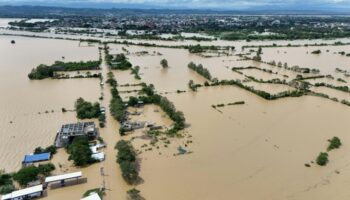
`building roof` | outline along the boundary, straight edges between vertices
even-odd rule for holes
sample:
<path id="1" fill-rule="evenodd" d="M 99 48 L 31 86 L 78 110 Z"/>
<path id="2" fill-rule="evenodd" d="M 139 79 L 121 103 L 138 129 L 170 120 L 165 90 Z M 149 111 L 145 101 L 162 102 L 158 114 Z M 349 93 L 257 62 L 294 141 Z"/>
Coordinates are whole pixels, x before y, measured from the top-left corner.
<path id="1" fill-rule="evenodd" d="M 58 181 L 69 179 L 76 178 L 78 178 L 82 176 L 82 172 L 80 171 L 81 172 L 77 172 L 66 174 L 65 174 L 54 176 L 47 177 L 45 180 L 45 183 L 53 182 Z"/>
<path id="2" fill-rule="evenodd" d="M 20 197 L 27 195 L 28 195 L 43 191 L 43 187 L 42 185 L 38 185 L 36 186 L 27 188 L 20 190 L 15 191 L 9 194 L 4 195 L 2 196 L 2 200 L 6 200 Z"/>
<path id="3" fill-rule="evenodd" d="M 72 133 L 83 132 L 86 127 L 90 127 L 94 129 L 95 127 L 95 123 L 93 122 L 77 122 L 79 123 L 71 124 L 66 124 L 61 127 L 60 132 L 60 133 L 67 134 Z"/>
<path id="4" fill-rule="evenodd" d="M 92 193 L 88 196 L 84 198 L 80 199 L 83 200 L 101 200 L 101 199 L 97 193 L 94 192 Z"/>
<path id="5" fill-rule="evenodd" d="M 92 158 L 99 161 L 103 161 L 105 158 L 105 154 L 102 152 L 97 152 L 99 153 L 95 153 L 91 155 L 91 159 Z"/>
<path id="6" fill-rule="evenodd" d="M 49 153 L 41 153 L 39 154 L 25 155 L 23 163 L 29 163 L 41 161 L 49 160 L 51 156 L 51 154 Z"/>

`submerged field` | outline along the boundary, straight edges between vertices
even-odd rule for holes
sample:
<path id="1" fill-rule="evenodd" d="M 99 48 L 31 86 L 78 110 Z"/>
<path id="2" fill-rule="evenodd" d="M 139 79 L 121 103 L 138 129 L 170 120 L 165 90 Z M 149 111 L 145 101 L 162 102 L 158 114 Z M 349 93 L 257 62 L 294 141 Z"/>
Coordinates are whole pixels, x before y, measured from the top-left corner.
<path id="1" fill-rule="evenodd" d="M 194 199 L 227 199 L 231 197 L 243 199 L 347 199 L 350 195 L 347 185 L 350 175 L 350 158 L 347 154 L 350 150 L 350 126 L 348 122 L 350 115 L 350 107 L 341 103 L 341 99 L 350 101 L 350 93 L 326 87 L 311 87 L 310 91 L 330 95 L 328 99 L 310 95 L 272 100 L 264 99 L 242 88 L 231 85 L 220 85 L 197 88 L 197 92 L 191 91 L 188 86 L 190 80 L 203 85 L 206 79 L 186 66 L 191 62 L 201 64 L 210 71 L 211 75 L 219 80 L 237 80 L 250 87 L 273 94 L 297 90 L 288 84 L 264 83 L 273 79 L 289 82 L 304 74 L 264 63 L 273 61 L 319 69 L 321 75 L 333 75 L 333 79 L 325 77 L 305 80 L 312 84 L 322 82 L 340 86 L 349 86 L 350 78 L 334 69 L 350 70 L 346 63 L 350 57 L 342 57 L 332 52 L 348 51 L 349 46 L 304 47 L 290 47 L 262 48 L 262 63 L 242 58 L 239 53 L 248 53 L 249 49 L 236 51 L 228 55 L 206 57 L 199 54 L 191 54 L 185 49 L 150 47 L 116 44 L 108 44 L 111 54 L 125 53 L 132 64 L 140 67 L 139 73 L 141 80 L 137 80 L 127 71 L 113 70 L 119 85 L 129 84 L 134 85 L 144 82 L 155 86 L 155 90 L 173 102 L 176 108 L 184 113 L 188 126 L 185 130 L 183 138 L 168 138 L 166 143 L 158 143 L 159 148 L 151 147 L 149 139 L 142 137 L 145 133 L 140 130 L 124 137 L 118 134 L 119 124 L 107 113 L 106 128 L 101 129 L 101 135 L 107 143 L 107 147 L 104 151 L 107 156 L 106 161 L 81 169 L 76 169 L 67 159 L 67 155 L 63 148 L 53 159 L 53 163 L 61 166 L 54 173 L 82 170 L 87 183 L 49 191 L 47 199 L 79 199 L 86 190 L 99 187 L 104 183 L 107 189 L 105 199 L 126 199 L 126 190 L 133 188 L 123 183 L 119 167 L 115 161 L 116 151 L 113 146 L 120 139 L 130 139 L 138 151 L 141 162 L 140 175 L 143 181 L 135 187 L 140 190 L 145 198 L 154 200 L 161 199 L 177 200 Z M 101 89 L 99 79 L 74 79 L 30 81 L 27 76 L 31 69 L 42 63 L 50 64 L 57 60 L 77 61 L 95 60 L 99 58 L 98 44 L 90 45 L 82 45 L 77 41 L 0 36 L 0 53 L 3 59 L 0 65 L 0 91 L 3 95 L 0 99 L 0 167 L 9 172 L 18 170 L 24 155 L 31 152 L 36 146 L 46 146 L 52 144 L 58 129 L 62 123 L 76 122 L 75 112 L 62 113 L 61 108 L 73 109 L 75 100 L 80 97 L 90 101 L 97 101 L 102 91 L 104 95 L 103 106 L 108 107 L 110 96 L 108 85 Z M 151 121 L 166 127 L 170 127 L 171 121 L 156 105 L 149 105 L 129 112 L 141 112 L 141 115 L 131 116 L 132 120 Z M 312 163 L 320 152 L 327 148 L 327 140 L 337 135 L 343 143 L 342 147 L 329 153 L 330 159 L 329 163 L 322 167 Z M 117 87 L 124 101 L 130 96 L 138 93 L 130 90 L 141 90 L 139 86 Z M 164 69 L 160 66 L 160 60 L 166 58 L 170 66 Z M 178 147 L 185 147 L 189 154 L 178 155 Z M 306 54 L 315 49 L 322 49 L 321 55 Z M 243 105 L 226 106 L 231 102 L 245 101 Z M 104 76 L 108 72 L 103 62 L 101 71 Z M 101 177 L 100 173 L 102 167 L 108 176 Z M 224 108 L 211 106 L 225 103 Z M 10 40 L 16 40 L 16 45 L 11 45 Z M 336 96 L 339 102 L 329 99 Z M 337 78 L 342 78 L 345 82 L 337 81 Z M 305 163 L 310 163 L 311 167 L 305 167 Z M 243 67 L 234 71 L 234 67 Z"/>

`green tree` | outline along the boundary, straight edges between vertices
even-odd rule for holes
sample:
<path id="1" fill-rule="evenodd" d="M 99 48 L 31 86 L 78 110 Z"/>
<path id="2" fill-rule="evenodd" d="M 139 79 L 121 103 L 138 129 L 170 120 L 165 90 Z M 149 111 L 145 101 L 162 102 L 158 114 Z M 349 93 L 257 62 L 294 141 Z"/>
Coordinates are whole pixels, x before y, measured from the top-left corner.
<path id="1" fill-rule="evenodd" d="M 160 63 L 163 68 L 167 68 L 168 66 L 168 61 L 166 59 L 162 59 L 160 62 Z"/>
<path id="2" fill-rule="evenodd" d="M 323 166 L 327 164 L 328 162 L 328 154 L 324 152 L 321 152 L 316 159 L 316 163 L 321 166 Z"/>
<path id="3" fill-rule="evenodd" d="M 329 151 L 333 150 L 334 149 L 338 149 L 342 144 L 339 138 L 338 137 L 334 137 L 331 139 L 327 141 L 329 141 L 329 145 L 327 149 Z"/>
<path id="4" fill-rule="evenodd" d="M 69 160 L 73 160 L 75 165 L 78 166 L 85 166 L 94 162 L 95 162 L 95 160 L 91 158 L 92 153 L 90 148 L 89 147 L 89 141 L 87 137 L 85 136 L 82 136 L 74 138 L 73 143 L 68 146 L 67 151 L 69 154 Z"/>
<path id="5" fill-rule="evenodd" d="M 13 179 L 18 182 L 21 186 L 26 186 L 29 182 L 37 180 L 39 173 L 39 169 L 37 167 L 33 166 L 28 166 L 30 167 L 25 167 L 19 170 L 17 173 L 13 174 Z"/>

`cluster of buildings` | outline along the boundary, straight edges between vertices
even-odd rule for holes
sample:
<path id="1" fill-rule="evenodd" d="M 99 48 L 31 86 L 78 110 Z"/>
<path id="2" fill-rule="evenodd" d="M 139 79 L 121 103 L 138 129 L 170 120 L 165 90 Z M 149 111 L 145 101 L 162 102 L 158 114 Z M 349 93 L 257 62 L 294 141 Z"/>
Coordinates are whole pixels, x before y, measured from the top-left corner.
<path id="1" fill-rule="evenodd" d="M 32 28 L 36 28 L 40 30 L 47 29 L 54 27 L 59 28 L 74 28 L 97 29 L 126 31 L 130 35 L 130 30 L 141 31 L 145 34 L 150 33 L 154 34 L 161 33 L 173 33 L 175 34 L 197 30 L 228 31 L 237 28 L 253 28 L 262 27 L 266 29 L 274 27 L 288 27 L 292 28 L 301 27 L 326 28 L 350 28 L 350 19 L 345 17 L 326 17 L 322 18 L 313 16 L 279 15 L 237 15 L 225 13 L 226 14 L 193 14 L 189 13 L 171 14 L 156 13 L 136 14 L 121 14 L 114 13 L 103 16 L 65 16 L 59 17 L 55 20 L 40 21 L 32 23 L 19 22 L 13 23 L 13 27 Z"/>
<path id="2" fill-rule="evenodd" d="M 67 181 L 75 181 L 78 183 L 82 176 L 82 172 L 73 172 L 75 173 L 70 173 L 46 177 L 44 182 L 40 184 L 30 187 L 19 190 L 6 194 L 2 196 L 1 200 L 24 200 L 36 198 L 43 196 L 46 190 L 50 184 L 59 184 L 62 188 Z M 56 138 L 54 143 L 57 148 L 66 147 L 72 142 L 74 138 L 81 136 L 86 136 L 92 139 L 96 139 L 99 134 L 94 122 L 77 122 L 79 123 L 66 124 L 61 127 L 57 133 Z M 49 162 L 52 156 L 51 153 L 44 152 L 46 153 L 31 154 L 25 155 L 24 159 L 22 163 L 24 167 L 34 165 L 38 163 Z M 106 145 L 102 143 L 98 143 L 89 147 L 92 153 L 92 158 L 99 161 L 103 161 L 105 158 L 105 154 L 98 151 Z M 94 193 L 89 196 L 82 200 L 101 200 L 98 194 Z"/>

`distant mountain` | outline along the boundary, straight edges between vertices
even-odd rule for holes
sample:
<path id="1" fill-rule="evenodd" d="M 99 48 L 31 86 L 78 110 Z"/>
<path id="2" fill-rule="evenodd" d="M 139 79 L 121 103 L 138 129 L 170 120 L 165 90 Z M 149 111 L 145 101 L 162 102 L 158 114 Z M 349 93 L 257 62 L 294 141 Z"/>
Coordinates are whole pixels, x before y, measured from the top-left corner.
<path id="1" fill-rule="evenodd" d="M 169 9 L 161 7 L 155 7 L 150 5 L 142 7 L 140 5 L 130 4 L 109 4 L 105 3 L 97 4 L 86 3 L 86 5 L 81 4 L 77 5 L 71 4 L 63 6 L 60 4 L 47 6 L 29 5 L 14 6 L 4 5 L 0 5 L 0 17 L 44 17 L 67 16 L 77 15 L 82 16 L 94 16 L 117 15 L 126 15 L 149 14 L 214 14 L 259 15 L 336 15 L 340 14 L 345 15 L 350 14 L 346 9 L 328 9 L 321 7 L 315 9 L 307 6 L 301 9 L 300 8 L 286 7 L 276 7 L 270 8 L 263 7 L 252 9 L 229 10 L 217 9 L 198 9 L 176 8 Z"/>

